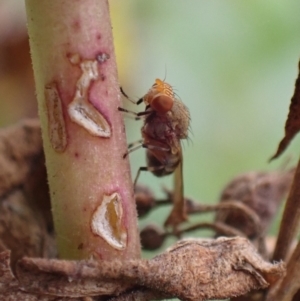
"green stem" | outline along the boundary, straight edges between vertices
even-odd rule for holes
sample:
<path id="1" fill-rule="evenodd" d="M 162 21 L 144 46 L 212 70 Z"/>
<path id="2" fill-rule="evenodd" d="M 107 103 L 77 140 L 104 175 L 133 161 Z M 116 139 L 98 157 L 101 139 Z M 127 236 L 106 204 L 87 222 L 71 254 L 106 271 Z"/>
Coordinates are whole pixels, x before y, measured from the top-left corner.
<path id="1" fill-rule="evenodd" d="M 109 260 L 113 258 L 135 258 L 140 256 L 140 247 L 135 206 L 128 159 L 121 158 L 127 147 L 122 115 L 117 109 L 120 105 L 119 88 L 108 4 L 105 0 L 68 1 L 64 0 L 26 0 L 26 4 L 30 42 L 42 130 L 49 184 L 60 258 L 79 259 L 93 257 Z"/>

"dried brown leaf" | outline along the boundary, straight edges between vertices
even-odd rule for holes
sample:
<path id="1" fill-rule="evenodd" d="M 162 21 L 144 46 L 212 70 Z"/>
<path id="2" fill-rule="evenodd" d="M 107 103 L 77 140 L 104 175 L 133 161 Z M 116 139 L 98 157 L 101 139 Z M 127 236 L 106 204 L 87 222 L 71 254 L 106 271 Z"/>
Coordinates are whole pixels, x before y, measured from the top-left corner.
<path id="1" fill-rule="evenodd" d="M 56 254 L 56 250 L 53 236 L 48 230 L 53 228 L 50 206 L 50 202 L 48 190 L 42 145 L 40 126 L 38 120 L 24 120 L 16 125 L 0 130 L 0 232 L 0 250 L 11 250 L 11 263 L 14 267 L 14 263 L 23 256 L 40 257 L 52 257 Z"/>
<path id="2" fill-rule="evenodd" d="M 10 251 L 7 251 L 0 253 L 0 301 L 59 301 L 83 301 L 82 299 L 66 298 L 55 298 L 57 297 L 28 293 L 20 290 L 19 281 L 15 277 L 12 272 L 10 266 Z"/>
<path id="3" fill-rule="evenodd" d="M 295 135 L 299 132 L 300 128 L 300 63 L 299 61 L 298 68 L 298 76 L 296 80 L 295 87 L 294 95 L 292 97 L 287 120 L 285 126 L 285 134 L 284 138 L 280 141 L 278 148 L 276 152 L 270 159 L 270 161 L 278 157 L 282 154 L 289 144 Z"/>
<path id="4" fill-rule="evenodd" d="M 153 290 L 140 288 L 136 288 L 130 291 L 127 291 L 117 296 L 110 298 L 109 301 L 135 301 L 140 300 L 138 301 L 158 300 L 163 300 L 168 299 L 168 296 L 162 293 Z"/>
<path id="5" fill-rule="evenodd" d="M 26 291 L 36 292 L 62 296 L 67 295 L 75 297 L 87 295 L 107 293 L 115 284 L 115 290 L 113 294 L 117 295 L 129 288 L 148 289 L 166 297 L 177 297 L 183 300 L 203 300 L 217 298 L 224 298 L 244 294 L 250 290 L 264 288 L 284 275 L 285 269 L 283 263 L 271 264 L 263 260 L 257 253 L 254 247 L 247 239 L 237 237 L 235 238 L 220 238 L 216 240 L 187 240 L 179 242 L 164 253 L 150 260 L 132 260 L 124 262 L 116 261 L 112 262 L 98 261 L 64 261 L 26 258 L 19 262 L 17 269 L 18 278 Z"/>
<path id="6" fill-rule="evenodd" d="M 220 198 L 220 204 L 223 204 L 235 201 L 247 206 L 250 210 L 254 211 L 260 219 L 259 223 L 252 218 L 247 214 L 233 207 L 231 209 L 219 211 L 216 216 L 216 221 L 221 222 L 236 228 L 243 232 L 249 238 L 257 237 L 257 235 L 265 232 L 268 228 L 278 210 L 282 200 L 290 188 L 294 174 L 294 169 L 287 171 L 257 172 L 249 172 L 238 176 L 231 181 L 224 189 Z"/>
<path id="7" fill-rule="evenodd" d="M 36 259 L 32 258 L 24 258 L 19 263 L 17 269 L 17 276 L 25 291 L 64 297 L 64 296 L 75 297 L 106 295 L 116 295 L 133 285 L 119 284 L 120 280 L 111 279 L 109 276 L 111 270 L 120 270 L 120 261 L 112 262 L 88 260 L 77 261 Z M 98 277 L 97 273 L 101 274 Z"/>
<path id="8" fill-rule="evenodd" d="M 13 267 L 16 261 L 24 256 L 45 257 L 53 257 L 56 253 L 55 245 L 53 236 L 48 233 L 45 223 L 41 220 L 39 212 L 32 210 L 28 204 L 23 189 L 17 189 L 12 192 L 6 197 L 0 201 L 0 250 L 11 250 L 11 258 Z"/>
<path id="9" fill-rule="evenodd" d="M 15 278 L 11 271 L 10 266 L 10 253 L 11 252 L 7 251 L 5 252 L 1 252 L 0 255 L 0 274 L 1 276 L 0 281 L 1 279 L 0 292 L 2 294 L 4 294 L 18 287 L 18 282 Z"/>
<path id="10" fill-rule="evenodd" d="M 265 291 L 263 290 L 259 290 L 261 291 L 257 291 L 251 292 L 247 294 L 241 296 L 235 297 L 230 299 L 230 301 L 263 301 L 265 297 Z"/>
<path id="11" fill-rule="evenodd" d="M 13 126 L 1 129 L 0 134 L 0 197 L 6 195 L 9 191 L 22 184 L 35 167 L 34 162 L 39 161 L 39 159 L 43 154 L 40 126 L 38 120 L 34 119 L 35 120 L 26 120 Z"/>

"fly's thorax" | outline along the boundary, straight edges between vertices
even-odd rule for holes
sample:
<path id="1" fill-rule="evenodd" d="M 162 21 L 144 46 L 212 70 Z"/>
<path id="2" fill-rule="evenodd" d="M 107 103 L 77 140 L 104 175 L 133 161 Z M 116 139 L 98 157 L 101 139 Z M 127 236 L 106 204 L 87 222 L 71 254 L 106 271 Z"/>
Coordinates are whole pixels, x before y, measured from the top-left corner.
<path id="1" fill-rule="evenodd" d="M 155 112 L 149 116 L 146 117 L 143 128 L 142 127 L 142 132 L 153 139 L 164 141 L 167 140 L 170 135 L 172 135 L 173 130 L 170 124 L 166 115 L 160 115 Z"/>

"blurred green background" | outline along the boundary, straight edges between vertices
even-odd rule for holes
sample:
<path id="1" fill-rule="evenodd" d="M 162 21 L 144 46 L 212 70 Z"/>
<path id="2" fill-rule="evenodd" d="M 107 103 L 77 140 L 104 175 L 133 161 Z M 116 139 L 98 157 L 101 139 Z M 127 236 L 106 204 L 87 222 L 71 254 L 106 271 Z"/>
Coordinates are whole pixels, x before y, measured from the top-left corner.
<path id="1" fill-rule="evenodd" d="M 203 202 L 216 202 L 223 187 L 231 178 L 240 173 L 252 170 L 270 170 L 279 168 L 287 158 L 291 158 L 289 165 L 295 164 L 299 155 L 300 139 L 296 139 L 280 159 L 268 165 L 267 160 L 275 151 L 284 131 L 284 125 L 294 87 L 299 57 L 300 41 L 300 1 L 284 1 L 194 0 L 187 1 L 163 0 L 153 0 L 149 1 L 129 0 L 125 1 L 111 0 L 110 3 L 120 83 L 129 96 L 137 99 L 145 94 L 156 78 L 164 79 L 176 88 L 176 92 L 191 111 L 191 142 L 184 142 L 184 178 L 185 194 Z M 22 63 L 8 65 L 11 55 L 19 58 L 28 54 L 28 50 L 23 7 L 23 1 L 15 0 L 0 0 L 0 125 L 3 126 L 14 122 L 24 116 L 34 116 L 36 109 L 32 90 L 28 91 L 28 81 L 32 83 L 29 60 L 23 68 L 22 74 L 16 70 Z M 161 191 L 162 184 L 172 188 L 172 177 L 156 178 L 150 173 L 142 173 L 139 182 L 149 185 L 158 197 L 162 196 Z M 141 122 L 126 118 L 128 142 L 140 139 Z M 139 166 L 145 166 L 145 151 L 139 150 L 130 155 L 133 177 Z M 165 211 L 154 211 L 142 225 L 152 220 L 163 222 Z M 15 88 L 10 82 L 17 78 L 19 82 Z M 129 106 L 125 99 L 124 106 Z M 23 99 L 24 106 L 19 105 Z M 12 15 L 15 22 L 10 21 Z M 130 106 L 136 110 L 141 109 Z"/>
<path id="2" fill-rule="evenodd" d="M 123 2 L 112 0 L 111 5 L 113 28 L 121 84 L 129 96 L 138 98 L 144 95 L 156 78 L 164 78 L 175 87 L 178 94 L 189 109 L 191 114 L 192 142 L 184 142 L 184 180 L 185 194 L 204 202 L 216 202 L 225 184 L 237 174 L 252 170 L 273 170 L 279 168 L 289 159 L 289 165 L 295 164 L 299 155 L 300 139 L 296 139 L 280 159 L 268 164 L 268 160 L 275 151 L 279 141 L 283 136 L 285 123 L 297 73 L 300 45 L 300 1 L 294 1 L 210 1 L 192 0 L 188 1 L 160 0 L 145 1 L 131 0 Z M 156 178 L 150 173 L 143 173 L 138 181 L 151 186 L 158 196 L 162 183 L 172 188 L 172 177 Z M 128 142 L 139 140 L 141 123 L 126 119 Z M 132 171 L 134 177 L 139 166 L 145 166 L 145 151 L 139 150 L 131 154 Z M 158 220 L 162 223 L 165 215 L 155 210 L 143 224 Z M 124 100 L 124 104 L 129 106 L 128 101 Z"/>

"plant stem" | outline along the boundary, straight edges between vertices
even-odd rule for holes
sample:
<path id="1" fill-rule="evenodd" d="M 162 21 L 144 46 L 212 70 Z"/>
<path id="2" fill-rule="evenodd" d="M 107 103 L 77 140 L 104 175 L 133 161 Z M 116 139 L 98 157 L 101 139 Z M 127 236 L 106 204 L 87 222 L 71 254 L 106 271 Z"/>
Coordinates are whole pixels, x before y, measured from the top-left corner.
<path id="1" fill-rule="evenodd" d="M 53 213 L 60 258 L 80 259 L 92 256 L 105 260 L 135 258 L 140 256 L 140 247 L 135 206 L 128 159 L 121 158 L 127 148 L 122 115 L 117 109 L 120 104 L 119 88 L 109 12 L 108 1 L 87 0 L 83 1 L 51 0 L 26 0 L 28 27 L 41 124 Z"/>
<path id="2" fill-rule="evenodd" d="M 292 185 L 286 203 L 281 223 L 278 237 L 277 242 L 274 253 L 273 258 L 274 261 L 286 260 L 289 251 L 292 243 L 296 236 L 299 229 L 300 221 L 300 162 L 299 160 L 295 173 Z"/>
<path id="3" fill-rule="evenodd" d="M 278 285 L 271 289 L 266 299 L 267 301 L 271 301 L 276 299 L 276 301 L 289 301 L 293 300 L 295 294 L 296 294 L 300 287 L 300 244 L 299 242 L 291 257 L 287 265 L 286 275 Z M 297 300 L 299 299 L 294 299 Z"/>

